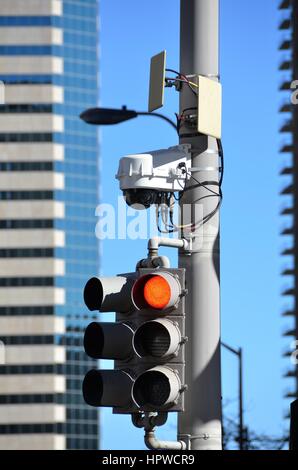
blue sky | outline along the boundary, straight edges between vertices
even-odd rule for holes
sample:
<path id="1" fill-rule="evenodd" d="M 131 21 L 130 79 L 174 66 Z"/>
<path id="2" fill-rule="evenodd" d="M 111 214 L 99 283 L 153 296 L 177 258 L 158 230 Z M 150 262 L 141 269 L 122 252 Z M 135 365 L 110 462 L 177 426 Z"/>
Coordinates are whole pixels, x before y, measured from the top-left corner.
<path id="1" fill-rule="evenodd" d="M 278 255 L 282 241 L 278 233 L 281 222 L 278 212 L 281 201 L 278 196 L 281 183 L 278 171 L 280 166 L 278 126 L 280 121 L 277 111 L 281 96 L 278 90 L 278 14 L 276 2 L 271 0 L 252 0 L 248 1 L 221 0 L 221 75 L 224 96 L 223 111 L 223 140 L 225 159 L 224 201 L 222 211 L 221 277 L 222 299 L 222 339 L 234 347 L 242 346 L 244 351 L 245 422 L 255 431 L 280 435 L 286 424 L 283 417 L 287 404 L 281 395 L 288 384 L 281 374 L 289 364 L 280 355 L 287 343 L 281 337 L 281 330 L 288 325 L 279 313 L 284 303 L 279 293 L 283 282 L 279 274 L 282 261 Z M 168 67 L 179 69 L 179 0 L 170 0 L 141 2 L 137 0 L 101 0 L 101 53 L 100 62 L 101 84 L 101 105 L 107 107 L 119 107 L 125 104 L 131 109 L 146 110 L 150 57 L 162 50 L 167 49 Z M 156 119 L 141 117 L 125 124 L 101 129 L 101 194 L 102 202 L 115 204 L 120 193 L 115 175 L 120 157 L 126 154 L 177 145 L 177 137 L 168 125 Z M 102 273 L 107 275 L 134 270 L 136 261 L 146 255 L 146 240 L 109 240 L 102 243 Z M 101 448 L 106 449 L 144 449 L 142 431 L 133 427 L 127 417 L 113 416 L 110 410 L 104 410 L 101 416 Z M 223 400 L 231 402 L 227 409 L 229 416 L 236 417 L 237 379 L 237 361 L 230 353 L 223 351 Z M 172 118 L 178 107 L 178 95 L 172 89 L 166 91 L 166 105 L 163 112 Z M 175 438 L 175 415 L 167 425 L 159 430 L 159 437 Z M 173 265 L 177 263 L 176 257 L 170 252 Z"/>

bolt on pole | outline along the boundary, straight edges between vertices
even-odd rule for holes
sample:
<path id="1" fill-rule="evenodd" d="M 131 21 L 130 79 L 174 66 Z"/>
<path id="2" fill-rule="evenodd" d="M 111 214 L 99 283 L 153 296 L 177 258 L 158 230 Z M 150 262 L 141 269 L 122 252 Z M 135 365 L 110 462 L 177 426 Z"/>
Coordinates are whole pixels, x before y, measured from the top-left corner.
<path id="1" fill-rule="evenodd" d="M 188 340 L 186 347 L 186 382 L 188 389 L 185 395 L 185 411 L 178 415 L 178 439 L 183 440 L 190 450 L 222 450 L 221 376 L 220 355 L 220 321 L 219 236 L 219 209 L 209 218 L 220 201 L 212 192 L 219 191 L 219 155 L 217 139 L 199 134 L 195 129 L 182 121 L 179 135 L 181 144 L 192 144 L 192 176 L 188 181 L 188 186 L 180 202 L 182 226 L 189 224 L 189 216 L 186 207 L 190 207 L 193 226 L 191 236 L 192 240 L 191 247 L 186 250 L 181 248 L 179 252 L 179 267 L 186 268 L 186 281 L 188 292 L 186 303 L 186 333 Z M 188 77 L 200 75 L 219 80 L 219 0 L 181 0 L 180 72 Z M 180 116 L 188 110 L 197 111 L 197 98 L 189 86 L 183 86 L 180 96 Z M 202 225 L 201 211 L 195 210 L 199 205 L 206 220 Z M 190 237 L 183 228 L 180 234 L 182 238 Z M 197 182 L 205 182 L 203 186 Z"/>

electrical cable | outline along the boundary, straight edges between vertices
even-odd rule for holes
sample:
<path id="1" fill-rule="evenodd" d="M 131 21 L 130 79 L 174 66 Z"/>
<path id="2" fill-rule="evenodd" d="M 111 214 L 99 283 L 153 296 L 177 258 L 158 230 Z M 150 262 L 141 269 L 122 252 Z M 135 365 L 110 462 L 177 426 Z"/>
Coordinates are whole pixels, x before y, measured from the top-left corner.
<path id="1" fill-rule="evenodd" d="M 220 187 L 220 186 L 219 182 L 208 181 L 204 182 L 203 183 L 197 180 L 192 174 L 188 173 L 191 179 L 192 178 L 197 184 L 197 186 L 202 187 L 211 193 L 215 196 L 216 196 L 220 197 L 220 193 L 218 193 L 212 190 L 205 185 L 207 184 L 212 185 L 216 185 Z"/>
<path id="2" fill-rule="evenodd" d="M 173 69 L 166 69 L 166 71 L 173 73 L 174 73 L 179 77 L 181 77 L 185 83 L 187 83 L 192 92 L 197 96 L 197 92 L 191 87 L 193 86 L 198 87 L 198 85 L 190 81 L 187 76 L 178 72 Z"/>
<path id="3" fill-rule="evenodd" d="M 165 80 L 169 82 L 175 82 L 177 81 L 189 84 L 190 85 L 196 87 L 194 88 L 199 88 L 199 86 L 195 83 L 187 79 L 176 78 L 166 77 Z"/>
<path id="4" fill-rule="evenodd" d="M 222 186 L 224 175 L 224 154 L 221 140 L 217 139 L 219 154 L 221 160 L 220 175 L 219 181 L 207 181 L 201 182 L 197 179 L 189 172 L 187 172 L 185 163 L 184 166 L 185 174 L 196 182 L 196 185 L 192 185 L 185 188 L 180 192 L 177 198 L 174 193 L 165 195 L 164 201 L 160 204 L 156 205 L 156 220 L 158 231 L 163 234 L 168 233 L 173 233 L 182 230 L 193 231 L 210 221 L 216 214 L 221 206 L 223 197 Z M 175 225 L 173 218 L 174 216 L 173 211 L 175 203 L 173 200 L 180 201 L 185 192 L 196 188 L 197 187 L 202 187 L 211 194 L 200 197 L 199 201 L 209 197 L 218 197 L 219 200 L 215 208 L 198 222 L 182 225 Z M 209 188 L 207 185 L 216 185 L 219 187 L 219 191 L 217 192 Z M 160 226 L 160 218 L 166 230 L 162 230 Z M 185 111 L 196 109 L 197 108 L 186 108 L 182 113 L 182 117 Z M 176 114 L 177 120 L 180 126 L 181 117 Z M 165 209 L 164 206 L 169 213 L 165 213 Z M 170 225 L 168 222 L 168 216 L 170 221 Z"/>
<path id="5" fill-rule="evenodd" d="M 219 183 L 220 187 L 222 186 L 224 175 L 224 155 L 223 148 L 222 144 L 221 139 L 217 139 L 217 143 L 219 151 L 219 155 L 221 159 L 221 173 Z"/>
<path id="6" fill-rule="evenodd" d="M 184 115 L 186 111 L 193 111 L 193 110 L 197 111 L 197 107 L 191 107 L 187 108 L 183 109 L 183 110 L 180 116 L 177 114 L 176 113 L 177 121 L 177 125 L 178 135 L 180 130 L 181 125 L 181 121 L 184 120 Z"/>
<path id="7" fill-rule="evenodd" d="M 217 193 L 206 186 L 207 182 L 202 182 L 198 181 L 192 174 L 187 173 L 190 177 L 196 181 L 197 185 L 193 185 L 185 188 L 179 197 L 180 200 L 184 192 L 195 188 L 196 187 L 203 187 L 211 193 L 209 197 L 215 196 L 219 197 L 219 201 L 214 210 L 213 210 L 208 214 L 198 223 L 193 224 L 194 229 L 206 223 L 214 217 L 218 211 L 222 203 L 223 197 L 222 189 L 222 185 L 224 174 L 224 154 L 221 140 L 217 138 L 217 142 L 219 153 L 221 160 L 220 178 L 218 183 L 216 182 L 208 182 L 209 183 L 215 184 L 219 186 L 219 192 Z M 209 196 L 203 196 L 204 198 Z"/>
<path id="8" fill-rule="evenodd" d="M 164 224 L 166 228 L 166 230 L 162 230 L 160 227 L 159 221 L 160 217 L 160 212 L 158 208 L 157 213 L 157 226 L 159 233 L 166 234 L 173 233 L 177 231 L 173 227 L 168 225 L 169 224 L 165 224 L 163 220 L 162 221 Z"/>
<path id="9" fill-rule="evenodd" d="M 175 70 L 170 68 L 166 68 L 166 71 L 169 72 L 176 74 L 178 76 L 186 78 L 186 76 Z"/>

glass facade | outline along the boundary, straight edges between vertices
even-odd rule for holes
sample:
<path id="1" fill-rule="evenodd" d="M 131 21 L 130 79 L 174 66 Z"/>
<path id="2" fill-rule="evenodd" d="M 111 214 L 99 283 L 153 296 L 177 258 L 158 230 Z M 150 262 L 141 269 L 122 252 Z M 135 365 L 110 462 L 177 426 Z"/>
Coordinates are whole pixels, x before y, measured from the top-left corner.
<path id="1" fill-rule="evenodd" d="M 94 315 L 88 312 L 83 301 L 83 289 L 87 279 L 99 273 L 99 256 L 98 241 L 95 236 L 95 211 L 99 196 L 98 133 L 96 127 L 88 126 L 79 119 L 80 113 L 87 108 L 96 106 L 98 102 L 98 0 L 62 0 L 63 12 L 62 16 L 0 16 L 0 27 L 44 27 L 54 26 L 63 30 L 63 45 L 0 45 L 0 56 L 51 56 L 63 58 L 64 73 L 42 74 L 1 74 L 0 79 L 7 84 L 53 84 L 64 88 L 64 103 L 42 103 L 0 106 L 0 113 L 21 113 L 40 113 L 52 113 L 64 118 L 64 132 L 38 132 L 24 133 L 0 132 L 0 142 L 8 143 L 13 142 L 48 142 L 62 144 L 64 148 L 64 161 L 33 162 L 22 159 L 18 162 L 0 162 L 0 172 L 31 172 L 44 171 L 64 174 L 64 188 L 57 190 L 16 190 L 0 192 L 0 200 L 55 200 L 65 203 L 65 217 L 55 219 L 40 219 L 0 220 L 0 230 L 12 229 L 56 229 L 65 232 L 65 246 L 51 250 L 31 249 L 0 250 L 0 257 L 55 257 L 65 261 L 65 274 L 61 276 L 46 277 L 8 278 L 1 279 L 1 285 L 36 286 L 55 286 L 65 289 L 65 304 L 45 307 L 1 307 L 0 315 L 54 315 L 65 317 L 67 331 L 62 335 L 2 337 L 5 344 L 45 344 L 64 345 L 66 349 L 66 361 L 64 365 L 0 366 L 0 374 L 19 373 L 8 371 L 25 370 L 32 375 L 39 370 L 49 370 L 53 373 L 66 375 L 67 392 L 41 396 L 37 394 L 2 397 L 2 403 L 57 403 L 66 405 L 66 423 L 45 425 L 29 424 L 0 426 L 0 434 L 11 433 L 47 433 L 66 434 L 66 449 L 97 449 L 99 444 L 98 411 L 86 405 L 83 399 L 81 389 L 83 376 L 95 364 L 85 354 L 83 348 L 83 333 L 87 324 L 94 319 Z"/>

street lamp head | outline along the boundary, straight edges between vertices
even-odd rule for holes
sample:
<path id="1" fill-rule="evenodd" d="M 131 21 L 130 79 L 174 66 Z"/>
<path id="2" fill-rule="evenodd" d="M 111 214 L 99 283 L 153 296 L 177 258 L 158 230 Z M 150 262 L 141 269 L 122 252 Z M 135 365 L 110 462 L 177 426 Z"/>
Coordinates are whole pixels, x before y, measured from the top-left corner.
<path id="1" fill-rule="evenodd" d="M 81 113 L 80 118 L 85 122 L 89 124 L 98 125 L 111 125 L 120 123 L 137 117 L 138 113 L 135 111 L 127 109 L 125 105 L 121 109 L 103 108 L 92 108 L 88 109 Z"/>

